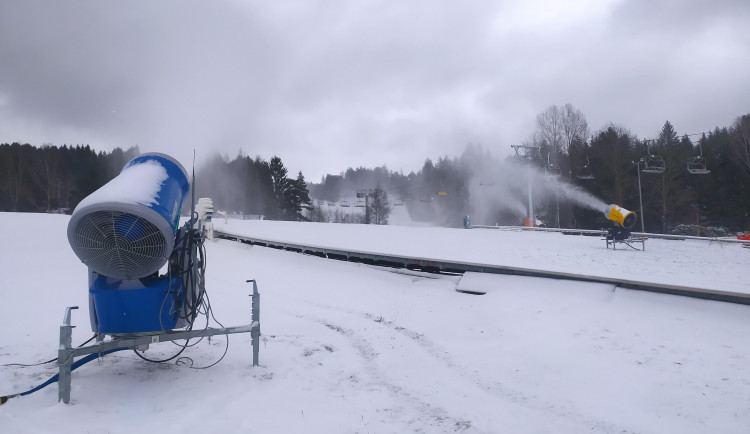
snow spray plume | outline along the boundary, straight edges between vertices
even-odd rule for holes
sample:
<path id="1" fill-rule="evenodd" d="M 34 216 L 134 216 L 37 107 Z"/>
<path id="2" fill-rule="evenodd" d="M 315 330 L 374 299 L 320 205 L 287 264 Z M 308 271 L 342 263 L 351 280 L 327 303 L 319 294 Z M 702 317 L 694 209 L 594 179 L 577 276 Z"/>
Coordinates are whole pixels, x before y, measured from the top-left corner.
<path id="1" fill-rule="evenodd" d="M 546 174 L 537 168 L 531 168 L 514 160 L 499 161 L 493 158 L 487 153 L 476 149 L 467 149 L 460 159 L 468 173 L 473 173 L 469 183 L 470 189 L 472 221 L 478 224 L 495 224 L 498 213 L 510 213 L 518 217 L 518 224 L 527 213 L 529 175 L 531 179 L 535 201 L 548 196 L 600 212 L 606 208 L 607 204 L 579 187 L 566 183 L 557 177 Z"/>
<path id="2" fill-rule="evenodd" d="M 476 149 L 466 149 L 460 160 L 467 173 L 472 173 L 468 182 L 471 201 L 470 213 L 475 224 L 496 224 L 499 214 L 513 215 L 512 223 L 519 224 L 527 212 L 526 198 L 527 194 L 528 175 L 523 167 L 494 159 L 488 154 Z"/>
<path id="3" fill-rule="evenodd" d="M 557 177 L 542 173 L 538 169 L 535 173 L 535 183 L 542 192 L 547 192 L 556 197 L 596 211 L 601 212 L 607 207 L 607 204 L 579 187 L 563 182 Z"/>

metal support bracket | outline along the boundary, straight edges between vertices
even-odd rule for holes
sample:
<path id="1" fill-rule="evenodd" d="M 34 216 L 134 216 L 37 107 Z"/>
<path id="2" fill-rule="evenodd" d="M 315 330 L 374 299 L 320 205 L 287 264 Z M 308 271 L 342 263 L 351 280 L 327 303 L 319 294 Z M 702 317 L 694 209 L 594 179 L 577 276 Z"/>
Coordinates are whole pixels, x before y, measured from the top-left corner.
<path id="1" fill-rule="evenodd" d="M 71 326 L 71 314 L 73 309 L 78 309 L 78 306 L 66 307 L 62 325 L 60 327 L 60 337 L 57 364 L 59 368 L 58 387 L 58 402 L 62 401 L 67 405 L 70 400 L 71 378 L 71 368 L 74 358 L 72 346 L 72 330 L 75 326 Z"/>
<path id="2" fill-rule="evenodd" d="M 260 330 L 260 297 L 255 280 L 248 280 L 253 284 L 251 324 L 231 327 L 217 328 L 207 328 L 199 330 L 185 330 L 167 331 L 156 334 L 124 338 L 114 338 L 105 342 L 103 334 L 97 334 L 97 344 L 88 346 L 76 348 L 72 348 L 72 330 L 75 326 L 71 326 L 71 310 L 79 308 L 75 306 L 66 308 L 65 315 L 60 330 L 60 344 L 57 363 L 59 369 L 58 392 L 58 402 L 70 404 L 71 386 L 71 368 L 76 357 L 92 354 L 99 354 L 118 349 L 136 349 L 137 347 L 162 342 L 240 333 L 251 333 L 253 349 L 253 366 L 257 366 L 258 362 Z"/>
<path id="3" fill-rule="evenodd" d="M 253 286 L 252 300 L 251 323 L 253 327 L 251 334 L 253 353 L 253 366 L 257 366 L 259 362 L 259 339 L 261 334 L 260 329 L 260 294 L 259 294 L 256 281 L 253 279 L 251 280 L 247 280 L 248 283 L 252 282 Z"/>

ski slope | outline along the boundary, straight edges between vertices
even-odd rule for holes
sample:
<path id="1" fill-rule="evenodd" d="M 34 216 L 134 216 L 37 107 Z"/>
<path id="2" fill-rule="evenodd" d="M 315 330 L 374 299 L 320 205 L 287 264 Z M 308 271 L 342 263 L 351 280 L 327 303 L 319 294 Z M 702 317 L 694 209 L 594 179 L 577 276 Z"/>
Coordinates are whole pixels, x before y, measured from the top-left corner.
<path id="1" fill-rule="evenodd" d="M 58 404 L 56 385 L 0 406 L 0 426 L 7 432 L 55 433 L 164 431 L 353 433 L 454 432 L 479 433 L 636 433 L 746 433 L 750 422 L 750 320 L 750 306 L 612 288 L 608 285 L 511 276 L 487 276 L 488 294 L 478 297 L 455 292 L 458 277 L 398 272 L 221 240 L 208 244 L 207 288 L 217 318 L 226 326 L 250 322 L 249 279 L 257 279 L 261 293 L 261 367 L 251 367 L 250 336 L 232 335 L 227 356 L 217 365 L 204 371 L 183 365 L 145 363 L 130 352 L 114 353 L 73 372 L 71 405 Z M 429 252 L 432 257 L 450 254 L 466 258 L 517 261 L 579 272 L 622 273 L 622 267 L 652 279 L 682 280 L 695 286 L 748 291 L 743 280 L 750 252 L 737 246 L 695 245 L 690 242 L 650 241 L 645 252 L 607 250 L 597 238 L 497 231 L 229 221 L 234 230 L 272 238 L 285 236 L 297 242 L 314 241 L 399 252 Z M 58 330 L 66 305 L 82 306 L 73 314 L 74 346 L 89 338 L 86 270 L 71 251 L 65 235 L 68 216 L 0 213 L 3 235 L 0 317 L 0 363 L 31 363 L 56 357 Z M 54 364 L 28 368 L 0 367 L 0 395 L 19 393 L 57 373 Z M 200 343 L 184 353 L 196 367 L 207 366 L 222 356 L 226 337 Z M 173 344 L 160 343 L 145 352 L 151 358 L 169 357 L 178 350 Z"/>
<path id="2" fill-rule="evenodd" d="M 554 233 L 474 229 L 470 230 L 428 227 L 344 225 L 317 223 L 294 223 L 274 221 L 218 219 L 214 223 L 215 230 L 226 233 L 332 249 L 361 251 L 376 254 L 388 254 L 442 261 L 453 261 L 534 269 L 557 272 L 586 274 L 591 276 L 615 278 L 750 294 L 750 279 L 742 278 L 744 269 L 750 262 L 750 250 L 741 248 L 741 244 L 690 240 L 648 239 L 645 252 L 627 249 L 607 250 L 605 241 L 597 236 L 565 235 Z"/>

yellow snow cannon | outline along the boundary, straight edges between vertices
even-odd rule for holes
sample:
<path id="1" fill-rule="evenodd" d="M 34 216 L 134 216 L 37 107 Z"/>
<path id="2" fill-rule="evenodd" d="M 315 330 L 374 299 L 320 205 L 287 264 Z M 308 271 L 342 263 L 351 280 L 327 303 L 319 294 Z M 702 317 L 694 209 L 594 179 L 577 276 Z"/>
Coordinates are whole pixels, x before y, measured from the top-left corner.
<path id="1" fill-rule="evenodd" d="M 605 209 L 604 214 L 608 219 L 613 221 L 619 224 L 624 228 L 628 229 L 632 228 L 635 224 L 637 220 L 637 215 L 633 212 L 614 204 L 611 204 Z"/>

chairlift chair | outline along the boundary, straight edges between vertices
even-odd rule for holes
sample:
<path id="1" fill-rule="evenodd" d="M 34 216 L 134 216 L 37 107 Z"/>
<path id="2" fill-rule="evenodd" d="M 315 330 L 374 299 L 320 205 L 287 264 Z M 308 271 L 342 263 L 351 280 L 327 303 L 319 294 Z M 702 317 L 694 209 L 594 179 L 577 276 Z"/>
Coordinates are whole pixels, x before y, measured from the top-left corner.
<path id="1" fill-rule="evenodd" d="M 643 173 L 649 173 L 660 174 L 664 172 L 665 168 L 665 163 L 662 157 L 654 155 L 647 155 L 644 159 L 644 168 L 640 171 Z"/>
<path id="2" fill-rule="evenodd" d="M 359 200 L 355 203 L 355 207 L 357 207 L 361 208 L 365 207 L 365 201 L 361 200 Z"/>
<path id="3" fill-rule="evenodd" d="M 648 154 L 643 158 L 644 168 L 640 170 L 643 173 L 647 173 L 660 174 L 664 172 L 665 168 L 665 162 L 663 158 L 659 156 L 652 154 L 647 144 L 647 150 Z"/>
<path id="4" fill-rule="evenodd" d="M 695 175 L 705 175 L 710 174 L 710 170 L 706 170 L 705 159 L 702 154 L 702 148 L 699 142 L 699 147 L 700 155 L 692 157 L 688 160 L 687 165 L 687 169 L 688 173 Z"/>
<path id="5" fill-rule="evenodd" d="M 577 176 L 578 179 L 583 180 L 590 180 L 595 179 L 595 177 L 591 168 L 588 156 L 586 156 L 587 162 L 581 170 Z"/>
<path id="6" fill-rule="evenodd" d="M 437 195 L 440 196 L 446 196 L 448 195 L 447 191 L 446 186 L 443 181 L 442 176 L 440 179 L 440 188 L 437 192 Z"/>
<path id="7" fill-rule="evenodd" d="M 562 171 L 557 165 L 550 162 L 550 157 L 551 153 L 552 152 L 548 153 L 548 161 L 546 165 L 545 166 L 545 173 L 546 173 L 553 176 L 558 176 L 562 175 Z"/>
<path id="8" fill-rule="evenodd" d="M 341 207 L 350 207 L 350 205 L 349 201 L 341 201 L 340 204 Z"/>
<path id="9" fill-rule="evenodd" d="M 695 175 L 705 175 L 710 174 L 710 170 L 706 169 L 705 162 L 703 157 L 693 157 L 689 159 L 687 165 L 687 169 L 688 173 Z"/>

